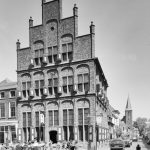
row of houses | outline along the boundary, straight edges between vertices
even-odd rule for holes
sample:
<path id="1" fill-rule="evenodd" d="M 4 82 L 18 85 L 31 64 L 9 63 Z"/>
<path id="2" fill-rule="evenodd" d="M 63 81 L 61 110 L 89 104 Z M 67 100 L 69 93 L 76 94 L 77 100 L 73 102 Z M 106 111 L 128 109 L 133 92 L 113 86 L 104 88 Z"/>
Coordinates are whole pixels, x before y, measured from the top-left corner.
<path id="1" fill-rule="evenodd" d="M 86 146 L 90 145 L 91 149 L 95 149 L 96 145 L 102 141 L 106 141 L 111 138 L 115 138 L 115 125 L 119 127 L 119 111 L 115 110 L 109 103 L 109 100 L 107 94 L 108 83 L 101 66 L 99 60 L 95 55 L 95 25 L 91 22 L 88 34 L 80 36 L 78 34 L 78 7 L 74 4 L 73 11 L 73 16 L 66 18 L 62 18 L 62 0 L 55 0 L 47 2 L 42 0 L 42 24 L 34 26 L 32 16 L 29 20 L 29 47 L 21 48 L 21 44 L 19 40 L 16 42 L 17 56 L 17 82 L 11 82 L 7 79 L 0 83 L 0 123 L 0 143 L 4 143 L 7 140 L 12 141 L 15 137 L 21 142 L 33 141 L 36 136 L 38 142 L 49 142 L 50 140 L 55 143 L 64 140 L 76 140 L 81 142 Z M 130 122 L 132 119 L 130 116 Z"/>

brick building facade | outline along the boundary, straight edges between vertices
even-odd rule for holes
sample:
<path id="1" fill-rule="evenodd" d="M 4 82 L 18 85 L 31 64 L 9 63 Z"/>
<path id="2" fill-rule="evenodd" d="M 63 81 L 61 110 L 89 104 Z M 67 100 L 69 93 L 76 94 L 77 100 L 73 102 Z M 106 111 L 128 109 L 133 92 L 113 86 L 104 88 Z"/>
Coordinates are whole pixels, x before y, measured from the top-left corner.
<path id="1" fill-rule="evenodd" d="M 17 134 L 18 122 L 17 117 L 16 100 L 17 96 L 16 95 L 17 83 L 15 82 L 11 82 L 11 81 L 7 79 L 0 82 L 0 143 L 6 143 L 7 141 L 12 142 L 15 138 L 16 140 Z"/>
<path id="2" fill-rule="evenodd" d="M 65 140 L 67 141 L 71 140 L 75 140 L 83 142 L 86 144 L 90 141 L 92 150 L 100 141 L 108 140 L 108 133 L 107 108 L 109 102 L 107 98 L 107 89 L 108 85 L 99 61 L 95 56 L 95 26 L 91 21 L 90 29 L 90 33 L 82 36 L 78 36 L 78 9 L 76 5 L 74 5 L 73 12 L 73 16 L 66 18 L 62 18 L 62 0 L 55 0 L 47 2 L 42 0 L 42 24 L 34 27 L 32 18 L 29 19 L 29 47 L 21 49 L 19 39 L 17 42 L 17 69 L 18 91 L 18 118 L 19 122 L 18 135 L 18 140 L 22 141 L 28 141 L 33 140 L 35 136 L 38 141 L 42 141 L 49 142 L 50 139 L 54 142 Z"/>

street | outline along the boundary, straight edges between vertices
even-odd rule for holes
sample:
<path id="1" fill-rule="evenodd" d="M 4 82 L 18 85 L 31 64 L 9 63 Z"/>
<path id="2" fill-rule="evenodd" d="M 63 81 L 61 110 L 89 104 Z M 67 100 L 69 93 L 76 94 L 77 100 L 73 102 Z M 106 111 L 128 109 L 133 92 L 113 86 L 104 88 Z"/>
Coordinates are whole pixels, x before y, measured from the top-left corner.
<path id="1" fill-rule="evenodd" d="M 150 150 L 150 145 L 147 145 L 144 141 L 140 140 L 137 142 L 132 142 L 132 146 L 130 147 L 126 147 L 125 150 L 136 150 L 136 146 L 139 144 L 141 146 L 141 150 Z M 109 146 L 105 147 L 104 147 L 99 150 L 110 150 Z"/>

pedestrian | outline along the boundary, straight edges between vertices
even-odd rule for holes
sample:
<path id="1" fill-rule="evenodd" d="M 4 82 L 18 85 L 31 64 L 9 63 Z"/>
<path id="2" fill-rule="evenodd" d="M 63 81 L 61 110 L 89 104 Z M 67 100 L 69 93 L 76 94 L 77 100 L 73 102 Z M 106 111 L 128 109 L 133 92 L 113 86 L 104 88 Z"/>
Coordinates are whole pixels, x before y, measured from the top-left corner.
<path id="1" fill-rule="evenodd" d="M 139 144 L 136 146 L 136 150 L 141 150 L 141 148 Z"/>

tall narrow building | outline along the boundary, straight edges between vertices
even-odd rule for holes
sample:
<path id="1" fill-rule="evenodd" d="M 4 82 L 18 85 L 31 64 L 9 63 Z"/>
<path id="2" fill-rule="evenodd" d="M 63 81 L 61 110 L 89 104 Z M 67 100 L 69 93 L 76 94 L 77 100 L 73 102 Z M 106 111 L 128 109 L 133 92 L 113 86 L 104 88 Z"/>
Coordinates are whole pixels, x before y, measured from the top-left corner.
<path id="1" fill-rule="evenodd" d="M 131 104 L 129 96 L 128 97 L 127 102 L 125 110 L 125 121 L 128 128 L 132 129 L 132 111 Z"/>
<path id="2" fill-rule="evenodd" d="M 108 84 L 99 61 L 95 56 L 95 25 L 91 22 L 88 34 L 80 36 L 78 36 L 78 9 L 76 5 L 74 5 L 72 17 L 62 18 L 62 0 L 55 0 L 46 2 L 46 0 L 42 0 L 42 24 L 34 26 L 32 17 L 29 20 L 29 47 L 22 48 L 18 40 L 16 44 L 17 48 L 17 68 L 18 90 L 18 118 L 19 122 L 18 127 L 18 139 L 20 142 L 31 141 L 36 137 L 38 142 L 44 141 L 49 143 L 50 139 L 54 143 L 64 140 L 66 141 L 73 140 L 83 142 L 83 145 L 87 146 L 90 140 L 91 145 L 91 149 L 96 149 L 97 142 L 108 140 L 109 131 L 107 117 L 108 100 L 107 95 L 107 90 Z"/>

